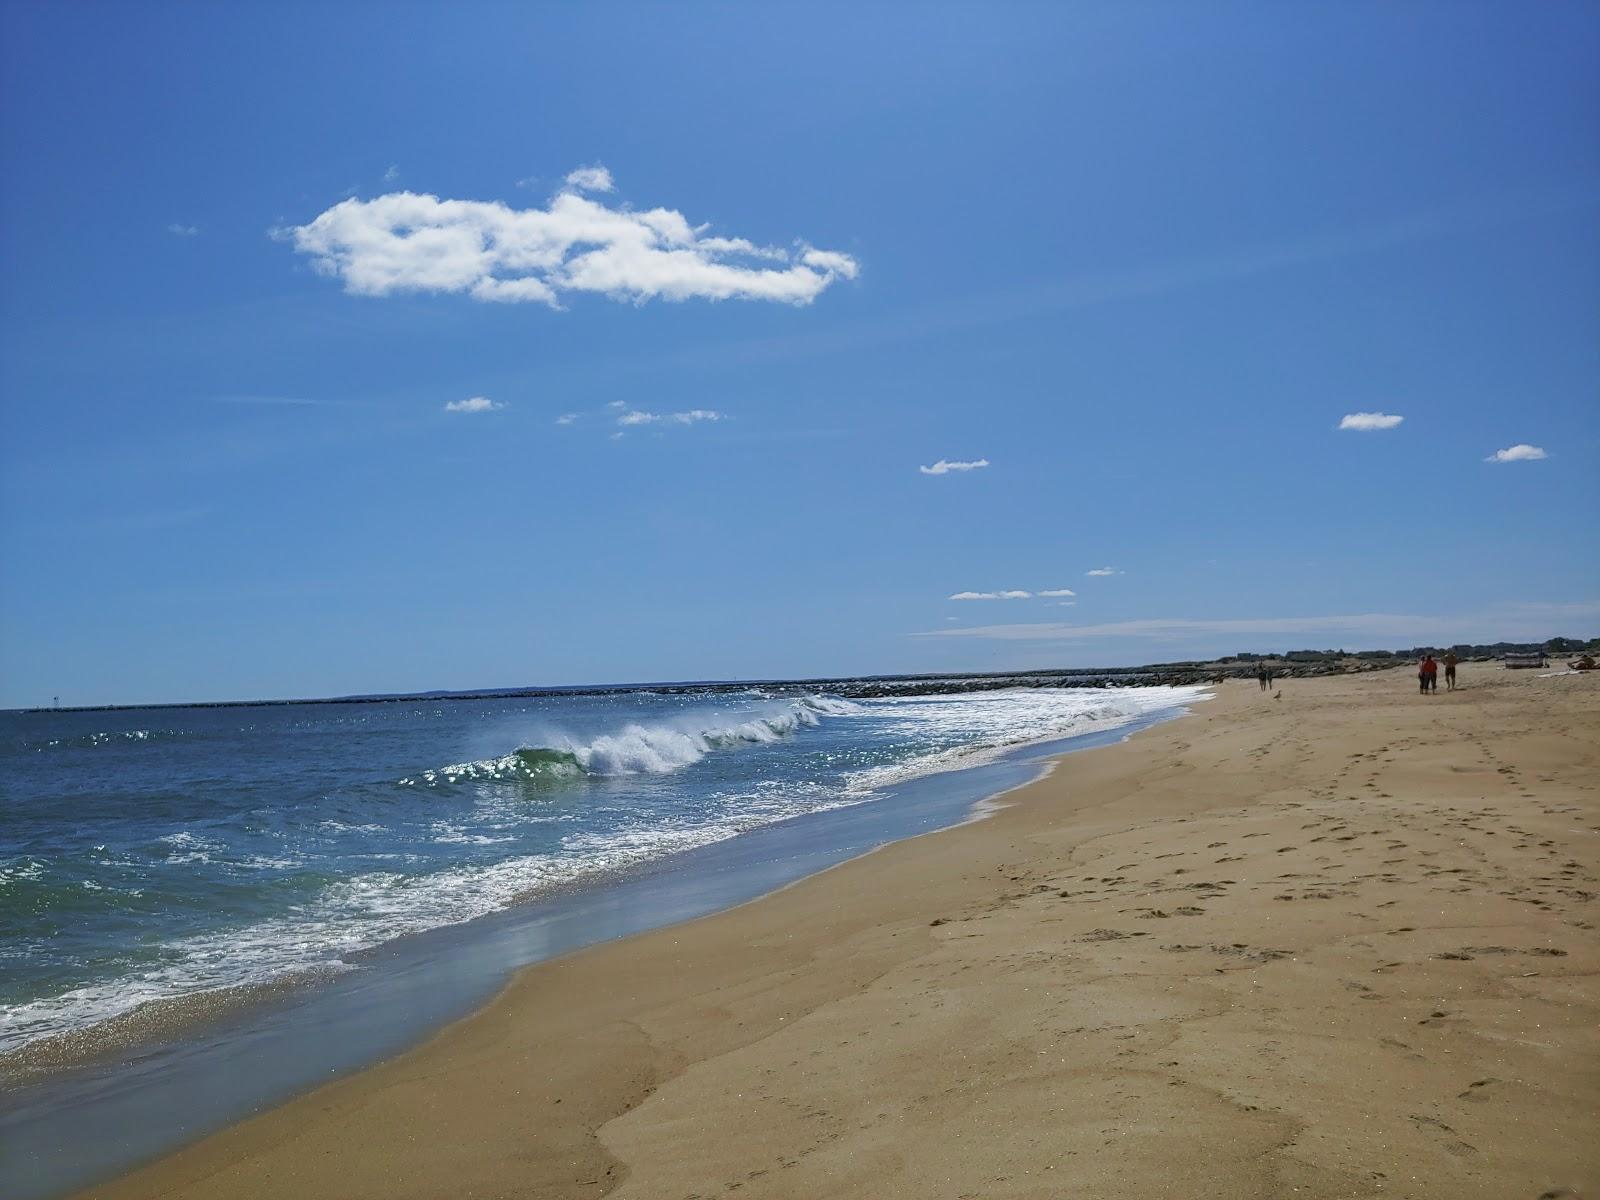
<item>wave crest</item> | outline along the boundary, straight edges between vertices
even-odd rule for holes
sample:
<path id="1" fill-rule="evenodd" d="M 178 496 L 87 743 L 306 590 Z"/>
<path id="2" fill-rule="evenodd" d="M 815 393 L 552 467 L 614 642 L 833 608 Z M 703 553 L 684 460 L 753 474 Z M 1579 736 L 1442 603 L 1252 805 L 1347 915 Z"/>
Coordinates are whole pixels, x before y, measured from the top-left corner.
<path id="1" fill-rule="evenodd" d="M 564 738 L 562 745 L 521 748 L 501 757 L 451 765 L 400 781 L 404 784 L 427 786 L 502 779 L 543 785 L 588 775 L 665 775 L 691 765 L 714 751 L 775 742 L 821 723 L 822 718 L 860 713 L 859 705 L 833 697 L 805 695 L 776 712 L 756 716 L 736 724 L 696 730 L 663 725 L 630 724 L 617 733 L 602 735 L 582 744 Z"/>

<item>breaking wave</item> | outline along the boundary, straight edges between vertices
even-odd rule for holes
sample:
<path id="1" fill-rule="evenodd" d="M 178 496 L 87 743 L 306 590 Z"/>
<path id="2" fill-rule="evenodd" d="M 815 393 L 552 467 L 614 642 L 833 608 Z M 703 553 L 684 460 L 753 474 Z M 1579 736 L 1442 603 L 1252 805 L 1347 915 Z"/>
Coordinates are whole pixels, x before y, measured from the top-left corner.
<path id="1" fill-rule="evenodd" d="M 399 781 L 404 785 L 423 786 L 497 780 L 546 785 L 586 776 L 666 775 L 692 764 L 713 752 L 778 741 L 819 724 L 824 717 L 850 715 L 862 711 L 859 705 L 832 697 L 807 695 L 777 710 L 728 725 L 697 729 L 668 724 L 630 724 L 617 733 L 601 735 L 583 744 L 564 738 L 558 746 L 522 747 L 504 756 L 450 765 Z"/>

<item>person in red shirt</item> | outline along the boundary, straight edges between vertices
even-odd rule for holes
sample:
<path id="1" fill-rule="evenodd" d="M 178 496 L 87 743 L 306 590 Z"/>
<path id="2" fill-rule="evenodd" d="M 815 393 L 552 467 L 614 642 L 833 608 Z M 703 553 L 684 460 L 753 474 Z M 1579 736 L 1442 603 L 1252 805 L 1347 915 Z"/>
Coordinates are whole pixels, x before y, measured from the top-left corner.
<path id="1" fill-rule="evenodd" d="M 1419 668 L 1419 674 L 1420 690 L 1422 694 L 1436 692 L 1438 664 L 1429 653 L 1422 661 Z"/>

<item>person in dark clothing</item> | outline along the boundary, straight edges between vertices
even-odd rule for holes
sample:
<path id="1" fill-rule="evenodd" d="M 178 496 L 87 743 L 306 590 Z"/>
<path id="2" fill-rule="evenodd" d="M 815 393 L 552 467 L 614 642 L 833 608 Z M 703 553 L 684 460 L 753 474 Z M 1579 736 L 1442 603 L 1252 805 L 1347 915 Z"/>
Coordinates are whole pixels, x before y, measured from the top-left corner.
<path id="1" fill-rule="evenodd" d="M 1259 689 L 1263 691 L 1268 690 L 1269 683 L 1271 676 L 1267 669 L 1263 664 L 1258 670 L 1258 675 Z"/>

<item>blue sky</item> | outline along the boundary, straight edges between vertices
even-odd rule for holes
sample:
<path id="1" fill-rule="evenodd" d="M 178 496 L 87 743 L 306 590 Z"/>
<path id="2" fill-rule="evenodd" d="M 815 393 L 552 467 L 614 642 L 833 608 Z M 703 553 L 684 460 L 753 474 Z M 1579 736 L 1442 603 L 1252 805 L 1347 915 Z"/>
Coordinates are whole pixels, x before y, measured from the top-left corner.
<path id="1" fill-rule="evenodd" d="M 1097 4 L 956 6 L 8 5 L 1 11 L 0 704 L 128 702 L 597 681 L 1121 664 L 1238 650 L 1600 633 L 1600 403 L 1600 10 L 1589 4 Z M 1358 413 L 1404 417 L 1389 429 L 1339 430 Z M 1545 456 L 1484 461 L 1519 445 Z"/>

